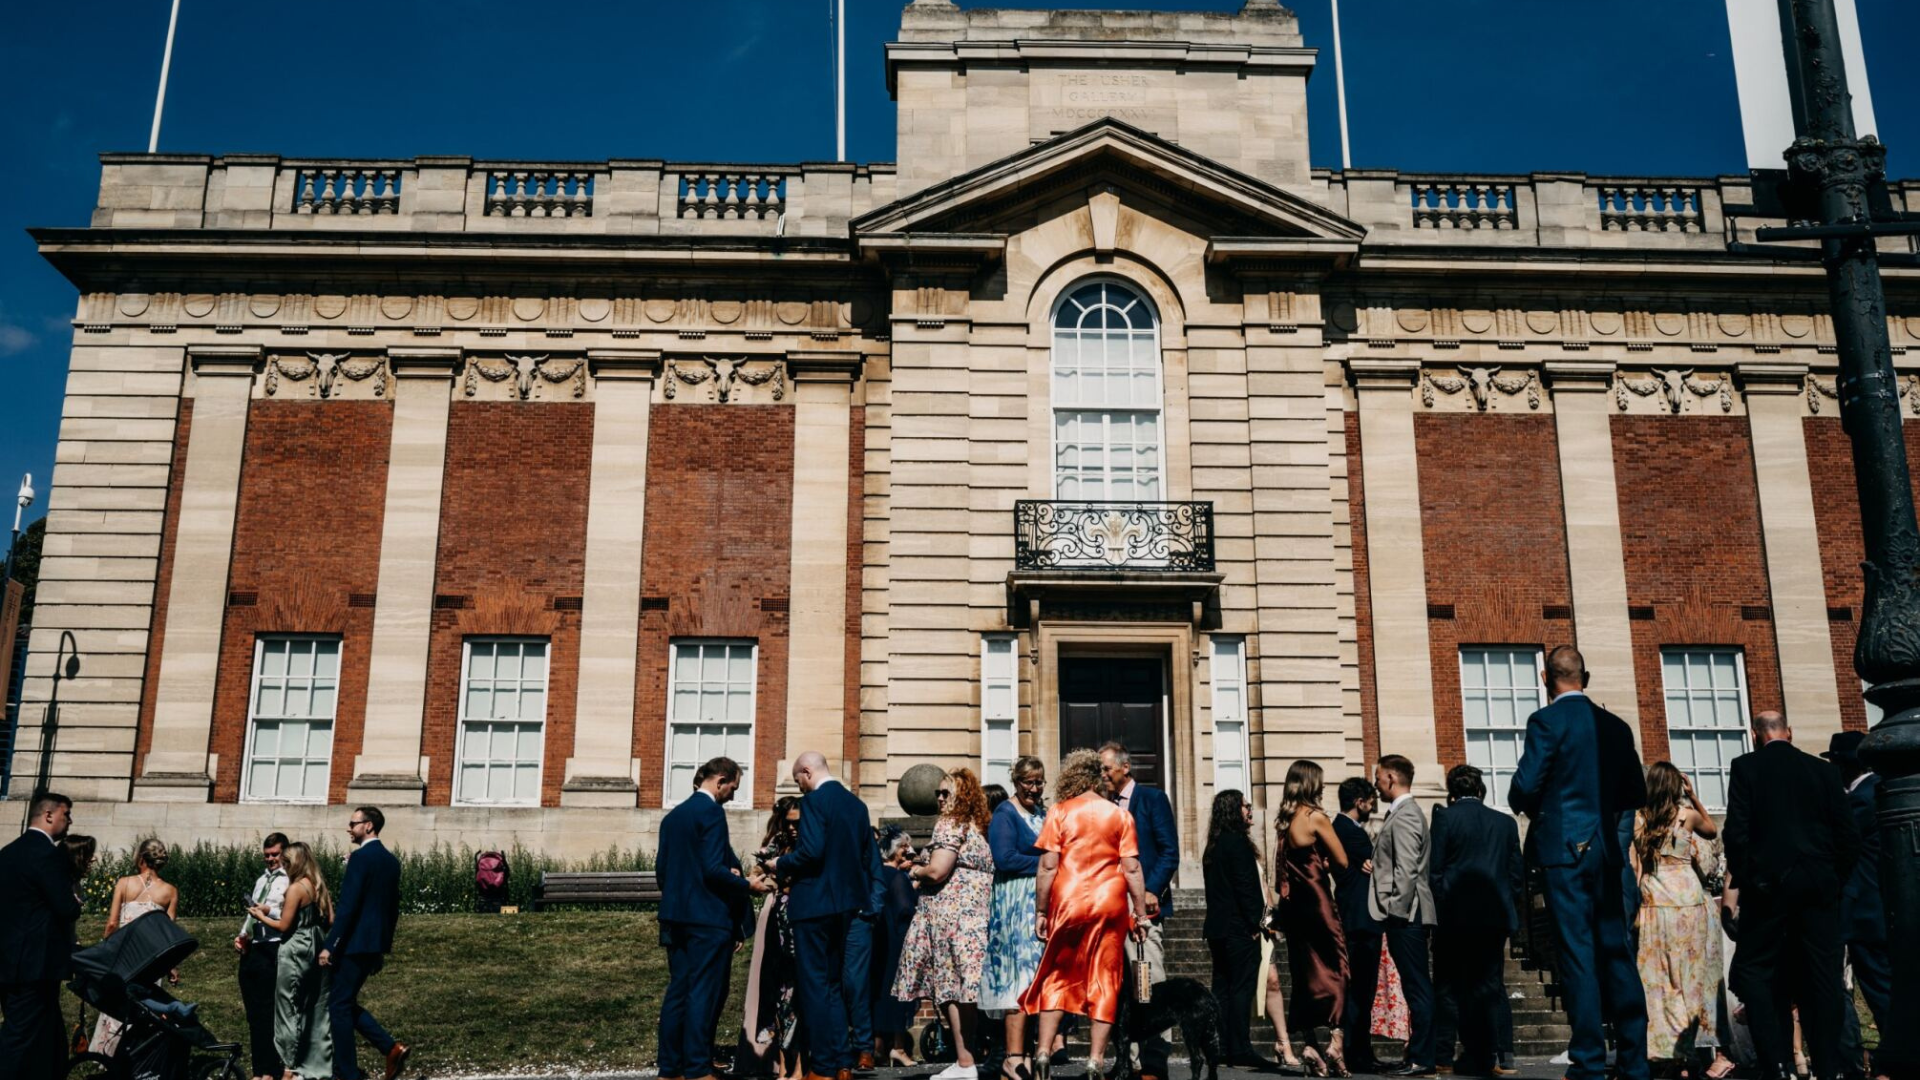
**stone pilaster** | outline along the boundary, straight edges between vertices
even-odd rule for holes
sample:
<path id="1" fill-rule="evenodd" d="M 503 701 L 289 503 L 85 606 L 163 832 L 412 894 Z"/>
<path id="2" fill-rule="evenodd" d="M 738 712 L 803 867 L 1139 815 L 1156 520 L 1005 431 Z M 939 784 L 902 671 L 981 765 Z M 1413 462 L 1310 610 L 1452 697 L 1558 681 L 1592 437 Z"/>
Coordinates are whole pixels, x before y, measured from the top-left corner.
<path id="1" fill-rule="evenodd" d="M 861 369 L 859 353 L 792 353 L 788 355 L 795 407 L 786 750 L 777 780 L 785 784 L 792 759 L 807 749 L 824 753 L 836 776 L 852 777 L 842 762 L 847 717 L 845 703 L 848 510 L 852 383 Z"/>
<path id="2" fill-rule="evenodd" d="M 460 351 L 454 348 L 391 348 L 388 359 L 396 381 L 387 489 L 383 520 L 364 732 L 350 787 L 352 797 L 373 797 L 388 803 L 419 805 L 424 799 L 425 779 L 421 743 L 450 402 Z"/>
<path id="3" fill-rule="evenodd" d="M 1417 459 L 1413 419 L 1413 391 L 1420 364 L 1412 359 L 1353 360 L 1349 362 L 1358 402 L 1377 697 L 1382 754 L 1399 753 L 1415 763 L 1417 794 L 1434 797 L 1444 790 L 1438 760 Z"/>
<path id="4" fill-rule="evenodd" d="M 573 753 L 566 763 L 561 798 L 562 806 L 634 807 L 637 802 L 636 770 L 632 750 L 651 391 L 660 369 L 660 354 L 653 350 L 596 350 L 587 354 L 595 384 L 593 437 Z"/>
<path id="5" fill-rule="evenodd" d="M 1807 366 L 1786 363 L 1742 366 L 1770 591 L 1773 623 L 1786 711 L 1807 747 L 1824 746 L 1828 736 L 1841 730 L 1840 708 L 1826 608 L 1826 591 L 1813 503 L 1803 413 Z"/>
<path id="6" fill-rule="evenodd" d="M 1595 699 L 1628 723 L 1638 744 L 1641 734 L 1628 610 L 1627 589 L 1611 431 L 1613 364 L 1603 362 L 1551 361 L 1544 365 L 1554 404 L 1576 639 L 1593 679 L 1588 690 Z"/>
<path id="7" fill-rule="evenodd" d="M 174 560 L 168 590 L 167 618 L 158 675 L 151 742 L 132 796 L 139 801 L 205 801 L 210 797 L 212 768 L 208 756 L 250 392 L 261 354 L 259 346 L 189 346 L 188 355 L 193 374 L 190 386 L 194 412 L 181 489 Z"/>

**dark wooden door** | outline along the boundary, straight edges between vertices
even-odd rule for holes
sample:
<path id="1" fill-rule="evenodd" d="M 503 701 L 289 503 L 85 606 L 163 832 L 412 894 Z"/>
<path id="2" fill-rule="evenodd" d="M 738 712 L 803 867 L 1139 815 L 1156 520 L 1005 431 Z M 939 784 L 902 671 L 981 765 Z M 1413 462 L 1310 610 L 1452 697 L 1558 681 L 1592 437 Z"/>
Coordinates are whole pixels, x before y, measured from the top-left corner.
<path id="1" fill-rule="evenodd" d="M 1061 708 L 1061 749 L 1097 748 L 1109 740 L 1118 740 L 1129 749 L 1134 777 L 1138 782 L 1165 788 L 1165 758 L 1163 742 L 1163 662 L 1156 658 L 1061 657 L 1059 673 L 1059 697 Z"/>

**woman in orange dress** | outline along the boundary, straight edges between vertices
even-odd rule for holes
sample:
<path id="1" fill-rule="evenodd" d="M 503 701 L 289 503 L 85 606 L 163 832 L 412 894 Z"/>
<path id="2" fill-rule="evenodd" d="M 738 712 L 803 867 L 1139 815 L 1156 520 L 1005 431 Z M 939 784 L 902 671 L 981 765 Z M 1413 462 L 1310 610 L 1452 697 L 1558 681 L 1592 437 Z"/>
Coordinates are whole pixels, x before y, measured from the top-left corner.
<path id="1" fill-rule="evenodd" d="M 1098 754 L 1076 749 L 1064 759 L 1056 785 L 1056 798 L 1036 845 L 1042 855 L 1036 882 L 1036 934 L 1046 945 L 1033 981 L 1020 1000 L 1024 1013 L 1039 1014 L 1038 1046 L 1051 1046 L 1064 1014 L 1086 1015 L 1091 1020 L 1089 1076 L 1096 1079 L 1107 1075 L 1106 1048 L 1119 1003 L 1125 963 L 1124 940 L 1130 934 L 1143 938 L 1147 919 L 1146 894 L 1132 817 L 1102 795 Z M 1043 1054 L 1036 1059 L 1037 1080 L 1049 1080 L 1050 1059 Z"/>

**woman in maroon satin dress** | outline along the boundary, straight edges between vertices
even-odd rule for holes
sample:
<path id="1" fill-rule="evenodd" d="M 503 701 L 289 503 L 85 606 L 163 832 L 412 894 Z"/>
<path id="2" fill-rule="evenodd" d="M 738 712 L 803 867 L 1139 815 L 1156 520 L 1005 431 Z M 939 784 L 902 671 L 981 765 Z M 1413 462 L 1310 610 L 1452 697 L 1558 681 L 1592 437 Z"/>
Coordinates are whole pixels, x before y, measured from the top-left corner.
<path id="1" fill-rule="evenodd" d="M 1332 896 L 1331 867 L 1346 868 L 1345 848 L 1337 839 L 1329 816 L 1322 810 L 1323 770 L 1316 762 L 1300 760 L 1290 766 L 1276 823 L 1279 859 L 1280 924 L 1287 941 L 1292 991 L 1288 1025 L 1303 1041 L 1302 1056 L 1312 1076 L 1350 1076 L 1344 1062 L 1341 1016 L 1349 975 L 1348 961 L 1341 920 Z M 1318 1029 L 1329 1029 L 1324 1058 L 1317 1044 Z"/>

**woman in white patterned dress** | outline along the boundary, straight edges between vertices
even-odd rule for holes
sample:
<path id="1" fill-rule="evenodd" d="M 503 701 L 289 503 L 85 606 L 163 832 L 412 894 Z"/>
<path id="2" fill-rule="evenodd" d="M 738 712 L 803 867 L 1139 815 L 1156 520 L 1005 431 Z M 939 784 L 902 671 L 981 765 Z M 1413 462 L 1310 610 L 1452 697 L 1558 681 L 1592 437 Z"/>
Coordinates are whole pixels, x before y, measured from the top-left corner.
<path id="1" fill-rule="evenodd" d="M 109 914 L 103 936 L 110 936 L 123 925 L 155 912 L 164 912 L 169 919 L 175 918 L 178 901 L 178 890 L 159 876 L 169 858 L 168 846 L 156 838 L 148 838 L 137 848 L 135 873 L 121 878 L 115 884 L 109 903 Z M 102 1014 L 99 1018 L 89 1047 L 90 1051 L 111 1056 L 117 1048 L 124 1025 Z M 167 977 L 170 984 L 179 984 L 178 971 L 171 971 Z"/>

